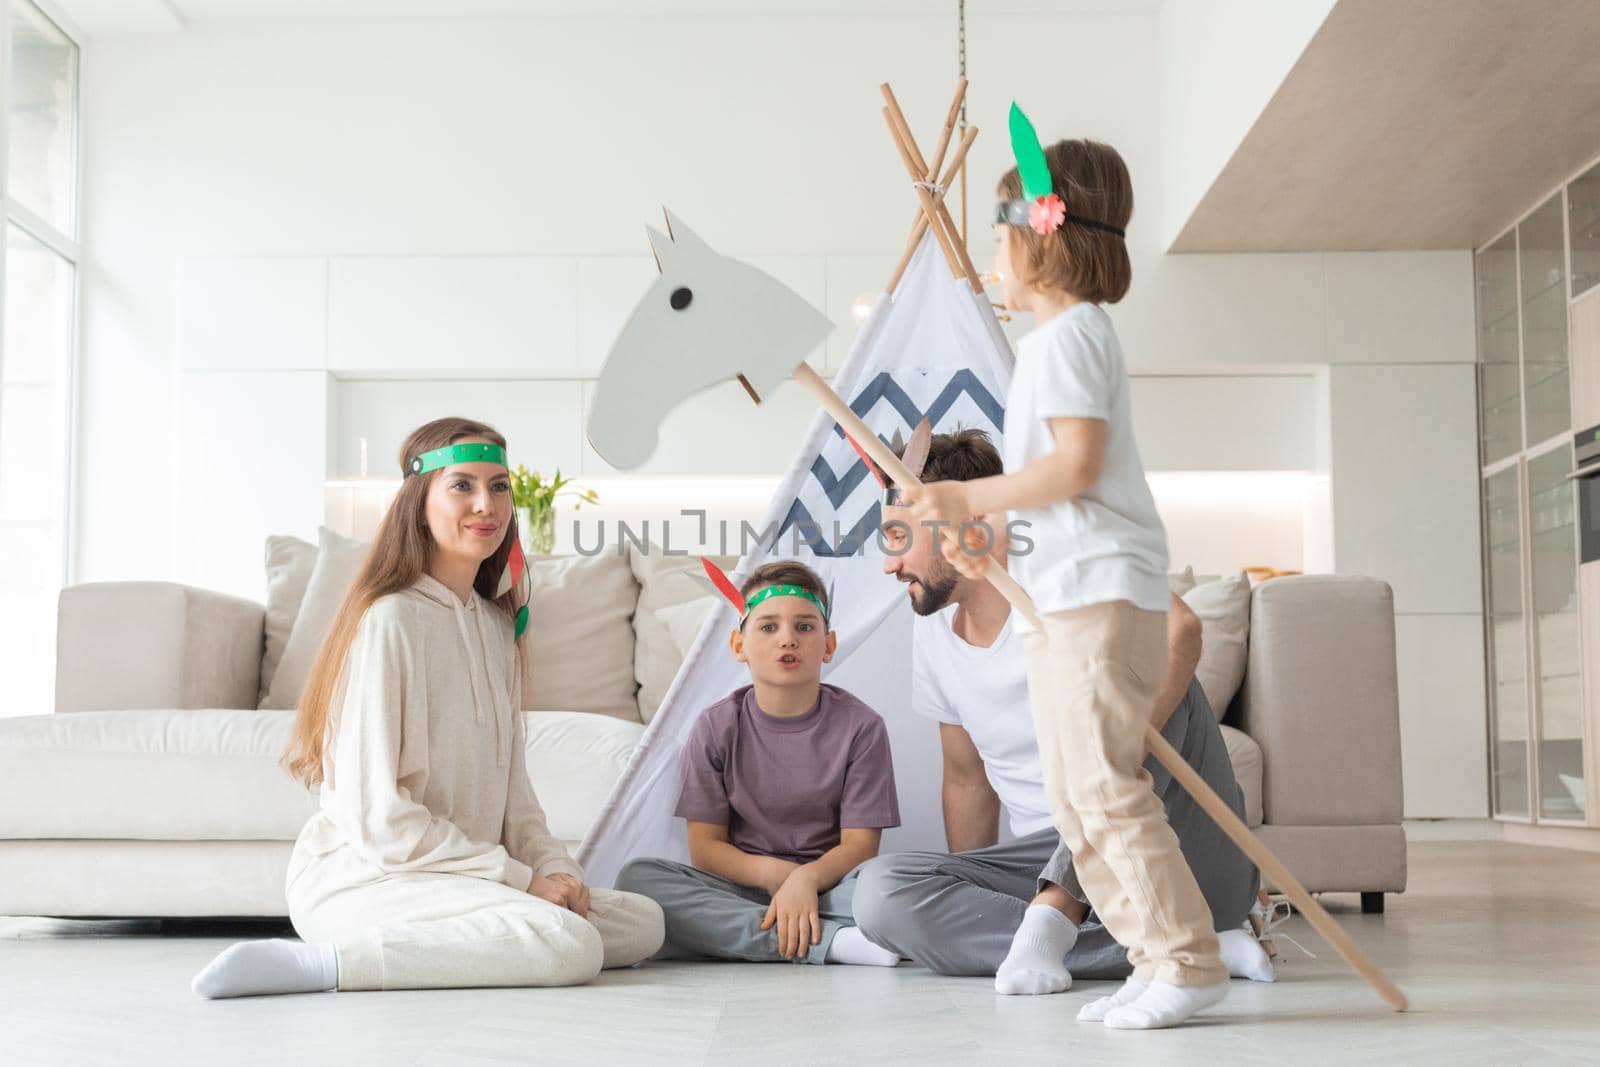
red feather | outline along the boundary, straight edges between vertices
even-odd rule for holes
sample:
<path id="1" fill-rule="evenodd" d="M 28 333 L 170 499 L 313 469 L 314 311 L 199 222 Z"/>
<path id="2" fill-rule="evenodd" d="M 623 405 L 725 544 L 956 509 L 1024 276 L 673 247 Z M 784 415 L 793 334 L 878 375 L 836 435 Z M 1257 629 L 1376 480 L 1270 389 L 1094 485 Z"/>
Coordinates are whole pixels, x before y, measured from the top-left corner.
<path id="1" fill-rule="evenodd" d="M 714 563 L 709 558 L 701 557 L 701 561 L 709 579 L 733 606 L 737 614 L 743 616 L 745 609 L 744 601 L 739 592 L 727 575 Z"/>
<path id="2" fill-rule="evenodd" d="M 496 591 L 496 597 L 502 596 L 518 586 L 526 569 L 526 562 L 521 547 L 520 541 L 513 541 L 512 549 L 509 554 Z"/>
<path id="3" fill-rule="evenodd" d="M 865 464 L 871 473 L 878 482 L 881 488 L 888 488 L 888 482 L 859 443 L 849 434 L 845 433 L 846 438 Z"/>

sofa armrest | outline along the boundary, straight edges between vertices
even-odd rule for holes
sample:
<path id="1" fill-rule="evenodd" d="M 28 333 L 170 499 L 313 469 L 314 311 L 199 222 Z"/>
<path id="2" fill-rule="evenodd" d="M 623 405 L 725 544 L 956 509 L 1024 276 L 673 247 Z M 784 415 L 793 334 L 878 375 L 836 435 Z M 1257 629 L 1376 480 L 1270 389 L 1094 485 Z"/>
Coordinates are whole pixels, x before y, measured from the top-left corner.
<path id="1" fill-rule="evenodd" d="M 1278 578 L 1262 583 L 1253 592 L 1246 676 L 1235 709 L 1239 726 L 1261 746 L 1264 755 L 1263 812 L 1266 824 L 1309 826 L 1399 824 L 1402 818 L 1402 782 L 1393 596 L 1388 583 L 1372 578 L 1324 576 Z"/>
<path id="2" fill-rule="evenodd" d="M 79 585 L 62 590 L 58 604 L 56 712 L 147 709 L 256 708 L 261 664 L 264 642 L 264 607 L 251 601 L 173 583 L 153 582 L 117 582 Z"/>

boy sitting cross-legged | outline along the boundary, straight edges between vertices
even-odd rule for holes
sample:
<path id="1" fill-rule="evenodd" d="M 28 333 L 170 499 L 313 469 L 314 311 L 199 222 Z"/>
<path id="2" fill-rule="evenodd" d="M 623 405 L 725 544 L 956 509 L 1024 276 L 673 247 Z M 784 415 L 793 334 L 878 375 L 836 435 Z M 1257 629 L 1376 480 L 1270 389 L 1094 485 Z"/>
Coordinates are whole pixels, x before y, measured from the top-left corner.
<path id="1" fill-rule="evenodd" d="M 733 655 L 750 668 L 751 682 L 701 714 L 683 750 L 681 796 L 675 813 L 686 820 L 691 866 L 658 859 L 636 859 L 622 870 L 617 887 L 652 897 L 665 911 L 667 941 L 659 958 L 708 957 L 727 960 L 896 965 L 899 957 L 867 940 L 855 927 L 851 903 L 857 867 L 878 853 L 882 829 L 900 824 L 886 725 L 870 707 L 839 687 L 820 683 L 821 666 L 832 658 L 837 638 L 828 625 L 829 597 L 816 573 L 798 562 L 774 562 L 759 568 L 738 590 L 744 614 L 729 639 Z"/>

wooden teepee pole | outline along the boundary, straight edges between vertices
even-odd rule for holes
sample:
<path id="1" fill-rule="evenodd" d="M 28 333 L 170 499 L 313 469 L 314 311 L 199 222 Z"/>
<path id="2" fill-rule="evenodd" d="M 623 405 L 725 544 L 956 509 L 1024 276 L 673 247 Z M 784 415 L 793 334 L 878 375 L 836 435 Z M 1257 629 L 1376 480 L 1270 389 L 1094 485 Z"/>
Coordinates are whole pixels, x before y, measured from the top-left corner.
<path id="1" fill-rule="evenodd" d="M 959 231 L 942 201 L 932 201 L 930 197 L 920 197 L 928 210 L 930 224 L 948 253 L 952 252 L 959 265 L 954 272 L 966 276 L 975 293 L 984 289 L 965 247 L 959 238 Z M 899 144 L 908 173 L 914 182 L 927 183 L 928 164 L 921 155 L 891 88 L 885 83 L 879 87 L 886 102 L 887 118 Z M 926 193 L 926 189 L 919 185 L 919 192 Z"/>
<path id="2" fill-rule="evenodd" d="M 882 291 L 893 293 L 928 229 L 928 217 L 919 205 L 908 242 L 896 267 Z M 977 127 L 968 127 L 964 132 L 947 168 L 938 183 L 941 189 L 947 191 L 953 179 L 965 165 L 967 154 L 978 133 Z M 944 191 L 935 191 L 935 199 L 943 200 Z"/>
<path id="3" fill-rule="evenodd" d="M 940 183 L 936 172 L 942 165 L 944 155 L 962 110 L 968 83 L 964 77 L 959 77 L 957 83 L 955 94 L 943 128 L 933 162 L 926 176 L 927 182 L 939 184 L 934 193 L 937 198 L 941 198 L 948 187 L 949 177 Z M 927 230 L 928 222 L 920 203 L 912 218 L 910 235 L 902 255 L 883 290 L 892 294 Z M 958 149 L 958 160 L 964 158 L 962 151 Z"/>
<path id="4" fill-rule="evenodd" d="M 948 171 L 941 177 L 940 169 L 959 120 L 967 88 L 966 79 L 958 81 L 931 163 L 924 158 L 889 86 L 879 86 L 885 100 L 884 117 L 919 199 L 919 206 L 906 247 L 884 291 L 893 292 L 927 229 L 931 227 L 955 274 L 966 277 L 975 292 L 982 292 L 982 286 L 944 201 L 944 195 L 965 158 L 965 148 L 970 148 L 971 127 L 963 132 L 964 147 L 958 146 L 956 157 Z"/>
<path id="5" fill-rule="evenodd" d="M 933 182 L 938 179 L 951 138 L 958 121 L 968 85 L 967 81 L 964 77 L 958 79 L 955 92 L 951 103 L 934 153 L 925 174 L 925 181 Z"/>
<path id="6" fill-rule="evenodd" d="M 963 274 L 963 267 L 947 233 L 937 220 L 937 203 L 931 191 L 917 183 L 913 189 L 920 202 L 923 213 L 927 218 L 953 272 L 958 275 Z M 904 140 L 894 122 L 889 110 L 885 107 L 883 114 L 894 142 L 908 170 L 915 174 L 917 169 Z"/>

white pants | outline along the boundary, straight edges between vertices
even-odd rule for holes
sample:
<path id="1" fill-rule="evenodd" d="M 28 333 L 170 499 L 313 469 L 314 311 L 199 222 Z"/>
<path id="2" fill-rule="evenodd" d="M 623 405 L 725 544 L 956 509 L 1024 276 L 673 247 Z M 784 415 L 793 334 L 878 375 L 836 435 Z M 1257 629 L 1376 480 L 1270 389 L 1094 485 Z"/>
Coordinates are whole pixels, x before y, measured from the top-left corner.
<path id="1" fill-rule="evenodd" d="M 657 953 L 664 940 L 664 919 L 659 905 L 644 896 L 594 888 L 588 918 L 500 883 L 463 875 L 425 873 L 370 876 L 371 868 L 342 850 L 313 860 L 291 877 L 288 888 L 291 921 L 303 940 L 333 942 L 338 953 L 340 990 L 363 990 L 511 986 L 563 986 L 589 982 L 604 968 L 631 966 Z"/>

